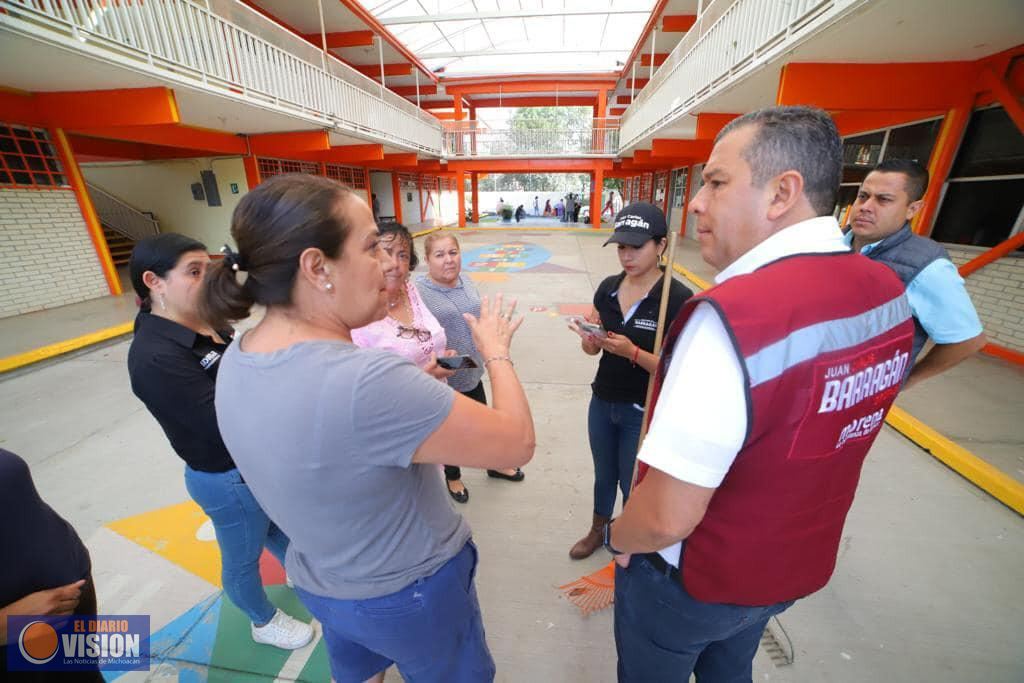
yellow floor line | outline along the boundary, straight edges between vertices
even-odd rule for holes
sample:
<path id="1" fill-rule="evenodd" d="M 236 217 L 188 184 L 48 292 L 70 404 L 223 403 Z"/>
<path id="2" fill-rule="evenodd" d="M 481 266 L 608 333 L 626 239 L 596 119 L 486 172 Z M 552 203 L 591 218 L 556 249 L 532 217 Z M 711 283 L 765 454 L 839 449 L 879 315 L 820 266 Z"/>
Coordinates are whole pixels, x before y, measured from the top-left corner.
<path id="1" fill-rule="evenodd" d="M 411 234 L 413 238 L 417 238 L 444 229 L 440 226 L 439 226 L 417 232 Z"/>
<path id="2" fill-rule="evenodd" d="M 893 406 L 885 422 L 955 471 L 1018 513 L 1024 515 L 1024 485 L 901 409 Z"/>
<path id="3" fill-rule="evenodd" d="M 22 353 L 0 358 L 0 373 L 6 372 L 108 340 L 120 336 L 131 333 L 133 328 L 133 322 L 129 321 L 125 323 L 59 342 L 51 344 Z"/>
<path id="4" fill-rule="evenodd" d="M 893 406 L 886 419 L 887 424 L 908 438 L 919 447 L 998 500 L 1020 514 L 1024 515 L 1024 485 L 898 407 Z M 673 269 L 702 290 L 710 287 L 709 283 L 680 265 L 673 263 Z"/>

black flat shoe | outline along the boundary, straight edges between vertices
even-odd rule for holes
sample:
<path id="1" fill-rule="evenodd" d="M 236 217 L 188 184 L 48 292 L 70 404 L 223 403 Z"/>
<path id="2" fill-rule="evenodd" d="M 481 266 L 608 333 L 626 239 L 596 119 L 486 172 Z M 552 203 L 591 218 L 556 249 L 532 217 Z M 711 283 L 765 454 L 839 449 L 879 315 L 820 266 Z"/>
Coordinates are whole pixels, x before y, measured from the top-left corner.
<path id="1" fill-rule="evenodd" d="M 514 482 L 519 482 L 524 480 L 525 476 L 521 469 L 517 467 L 515 474 L 509 475 L 496 470 L 487 469 L 487 475 L 492 478 L 502 479 Z"/>
<path id="2" fill-rule="evenodd" d="M 463 504 L 467 503 L 469 499 L 469 493 L 468 489 L 464 486 L 463 490 L 459 492 L 452 491 L 451 488 L 448 488 L 449 495 L 458 503 Z"/>

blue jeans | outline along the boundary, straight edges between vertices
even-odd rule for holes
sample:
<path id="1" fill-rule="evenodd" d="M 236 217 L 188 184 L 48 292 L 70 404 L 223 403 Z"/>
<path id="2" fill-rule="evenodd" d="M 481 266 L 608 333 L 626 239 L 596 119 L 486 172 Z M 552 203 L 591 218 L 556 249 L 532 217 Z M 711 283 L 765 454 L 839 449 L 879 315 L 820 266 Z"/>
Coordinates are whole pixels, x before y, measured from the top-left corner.
<path id="1" fill-rule="evenodd" d="M 644 413 L 631 403 L 606 401 L 593 394 L 588 413 L 588 431 L 595 472 L 594 495 L 594 514 L 609 517 L 613 514 L 616 496 L 616 485 L 622 492 L 624 504 L 628 497 Z"/>
<path id="2" fill-rule="evenodd" d="M 749 683 L 752 679 L 752 661 L 768 620 L 793 605 L 792 601 L 757 607 L 702 602 L 689 595 L 677 576 L 669 576 L 658 570 L 644 555 L 634 555 L 627 570 L 616 565 L 614 630 L 618 660 L 618 680 L 622 683 L 632 682 L 655 683 L 663 681 L 675 683 L 686 682 L 693 672 L 698 683 Z"/>
<path id="3" fill-rule="evenodd" d="M 211 519 L 221 553 L 223 589 L 231 601 L 242 610 L 255 625 L 264 625 L 273 617 L 276 608 L 271 604 L 264 590 L 259 570 L 259 559 L 265 546 L 283 565 L 290 539 L 268 517 L 257 502 L 236 468 L 220 473 L 201 472 L 185 466 L 185 484 L 190 495 Z"/>
<path id="4" fill-rule="evenodd" d="M 342 600 L 315 595 L 296 587 L 296 593 L 308 609 L 321 623 L 330 661 L 333 678 L 339 683 L 361 682 L 395 663 L 404 680 L 413 683 L 473 683 L 493 681 L 495 666 L 488 649 L 474 582 L 478 553 L 472 541 L 432 575 L 418 580 L 400 591 L 380 597 L 360 600 Z"/>

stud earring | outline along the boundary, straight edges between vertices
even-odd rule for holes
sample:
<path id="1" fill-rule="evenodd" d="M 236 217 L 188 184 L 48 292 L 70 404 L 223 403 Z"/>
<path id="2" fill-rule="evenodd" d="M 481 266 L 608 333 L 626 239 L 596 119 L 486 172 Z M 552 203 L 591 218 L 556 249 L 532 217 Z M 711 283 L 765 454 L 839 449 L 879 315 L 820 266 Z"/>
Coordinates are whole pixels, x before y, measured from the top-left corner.
<path id="1" fill-rule="evenodd" d="M 163 295 L 160 295 L 160 301 L 161 309 L 166 311 L 167 310 L 166 301 Z"/>
<path id="2" fill-rule="evenodd" d="M 329 291 L 333 290 L 333 285 L 331 282 L 327 282 L 324 286 L 325 290 Z"/>

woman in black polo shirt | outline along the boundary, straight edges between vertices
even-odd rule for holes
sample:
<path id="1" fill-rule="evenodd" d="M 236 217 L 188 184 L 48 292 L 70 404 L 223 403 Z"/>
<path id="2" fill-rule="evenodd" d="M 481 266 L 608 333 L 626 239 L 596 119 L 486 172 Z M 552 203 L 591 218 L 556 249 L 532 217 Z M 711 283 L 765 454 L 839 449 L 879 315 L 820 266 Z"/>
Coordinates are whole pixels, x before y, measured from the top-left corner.
<path id="1" fill-rule="evenodd" d="M 649 374 L 657 367 L 658 355 L 653 351 L 663 284 L 663 271 L 658 264 L 666 246 L 667 225 L 663 212 L 651 203 L 637 202 L 626 207 L 617 215 L 614 233 L 605 244 L 616 243 L 623 271 L 604 280 L 595 292 L 592 309 L 586 317 L 587 323 L 600 324 L 607 334 L 603 336 L 586 331 L 574 320 L 569 327 L 581 337 L 583 351 L 590 355 L 601 354 L 588 413 L 588 431 L 595 471 L 593 521 L 589 532 L 570 549 L 570 557 L 575 560 L 589 557 L 602 543 L 602 529 L 613 513 L 617 485 L 622 491 L 624 502 L 628 496 L 638 445 Z M 672 321 L 692 291 L 673 278 L 670 285 L 666 321 Z"/>
<path id="2" fill-rule="evenodd" d="M 165 233 L 139 241 L 131 254 L 130 269 L 133 286 L 142 303 L 127 361 L 132 388 L 163 429 L 176 453 L 185 461 L 185 481 L 188 492 L 212 520 L 222 559 L 222 582 L 225 593 L 251 620 L 253 640 L 285 649 L 297 649 L 312 640 L 313 628 L 275 608 L 267 598 L 259 572 L 259 558 L 265 547 L 283 563 L 289 540 L 269 519 L 246 486 L 220 436 L 214 406 L 214 392 L 219 360 L 233 337 L 233 330 L 214 330 L 199 317 L 197 302 L 209 258 L 204 244 L 179 234 Z"/>

